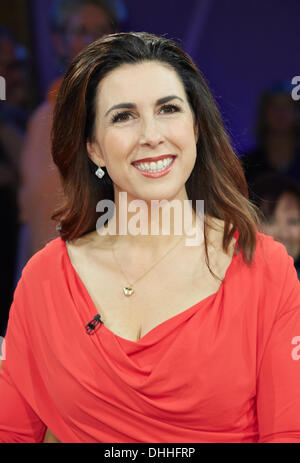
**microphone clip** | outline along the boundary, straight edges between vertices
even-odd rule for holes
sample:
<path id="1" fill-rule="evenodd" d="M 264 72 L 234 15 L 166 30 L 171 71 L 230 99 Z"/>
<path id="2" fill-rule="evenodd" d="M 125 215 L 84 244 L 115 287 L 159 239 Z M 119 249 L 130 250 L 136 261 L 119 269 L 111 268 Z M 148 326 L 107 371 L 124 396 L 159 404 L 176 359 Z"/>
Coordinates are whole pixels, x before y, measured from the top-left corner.
<path id="1" fill-rule="evenodd" d="M 87 333 L 88 334 L 90 335 L 95 333 L 96 332 L 96 328 L 98 329 L 101 324 L 103 324 L 100 314 L 97 314 L 86 326 L 85 328 Z"/>

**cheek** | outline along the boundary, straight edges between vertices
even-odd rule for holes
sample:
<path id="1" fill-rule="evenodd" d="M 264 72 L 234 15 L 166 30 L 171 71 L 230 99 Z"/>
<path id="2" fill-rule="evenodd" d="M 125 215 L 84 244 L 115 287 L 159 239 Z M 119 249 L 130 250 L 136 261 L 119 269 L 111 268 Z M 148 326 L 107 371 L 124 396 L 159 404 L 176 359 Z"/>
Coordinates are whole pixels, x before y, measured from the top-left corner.
<path id="1" fill-rule="evenodd" d="M 118 130 L 109 130 L 103 138 L 101 144 L 104 148 L 105 157 L 108 164 L 112 165 L 116 162 L 124 160 L 135 150 L 139 140 L 140 132 L 138 127 L 128 126 Z M 177 147 L 182 152 L 186 152 L 190 155 L 186 159 L 190 162 L 195 161 L 196 155 L 196 144 L 193 123 L 189 120 L 182 120 L 178 121 L 170 121 L 170 123 L 161 127 L 160 130 L 166 141 L 166 144 L 171 144 L 170 148 L 176 150 Z"/>
<path id="2" fill-rule="evenodd" d="M 134 148 L 133 140 L 132 131 L 128 130 L 121 130 L 114 133 L 107 133 L 101 144 L 103 147 L 105 160 L 106 164 L 113 168 L 118 165 L 121 161 L 126 159 L 130 154 Z"/>
<path id="3" fill-rule="evenodd" d="M 176 121 L 176 123 L 172 124 L 170 124 L 170 132 L 174 140 L 177 140 L 178 145 L 180 145 L 184 148 L 185 147 L 189 149 L 190 148 L 194 145 L 196 145 L 193 125 L 190 120 L 184 121 L 186 120 L 182 120 L 180 121 Z"/>

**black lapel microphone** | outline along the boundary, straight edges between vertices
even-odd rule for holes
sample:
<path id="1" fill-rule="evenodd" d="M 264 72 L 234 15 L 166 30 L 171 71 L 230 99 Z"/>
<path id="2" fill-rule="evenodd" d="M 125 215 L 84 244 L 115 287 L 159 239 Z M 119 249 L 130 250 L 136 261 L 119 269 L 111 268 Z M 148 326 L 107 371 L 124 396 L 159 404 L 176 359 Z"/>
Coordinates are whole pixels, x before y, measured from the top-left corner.
<path id="1" fill-rule="evenodd" d="M 98 328 L 103 324 L 100 314 L 97 314 L 86 326 L 85 328 L 87 333 L 88 334 L 90 335 L 95 333 Z"/>

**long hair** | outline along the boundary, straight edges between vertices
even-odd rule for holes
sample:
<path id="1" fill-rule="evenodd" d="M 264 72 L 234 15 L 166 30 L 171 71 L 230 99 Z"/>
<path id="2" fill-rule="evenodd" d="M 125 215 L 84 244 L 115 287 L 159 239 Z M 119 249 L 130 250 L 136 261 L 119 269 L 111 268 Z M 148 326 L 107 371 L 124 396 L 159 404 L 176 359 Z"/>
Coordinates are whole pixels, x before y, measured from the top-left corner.
<path id="1" fill-rule="evenodd" d="M 131 32 L 110 34 L 92 43 L 73 60 L 65 76 L 56 102 L 52 132 L 52 154 L 61 176 L 65 196 L 63 204 L 52 214 L 52 219 L 59 221 L 61 239 L 72 240 L 96 229 L 96 222 L 100 215 L 96 213 L 96 204 L 103 199 L 114 200 L 113 183 L 106 169 L 106 174 L 101 181 L 95 176 L 96 165 L 90 159 L 87 152 L 86 143 L 93 138 L 96 109 L 96 93 L 99 82 L 111 71 L 123 64 L 134 64 L 149 61 L 157 61 L 169 65 L 177 74 L 182 82 L 190 105 L 194 113 L 199 132 L 196 161 L 192 172 L 185 185 L 188 197 L 195 212 L 197 199 L 204 200 L 204 214 L 224 221 L 223 248 L 226 253 L 236 228 L 239 232 L 239 241 L 236 253 L 242 250 L 244 260 L 249 266 L 253 260 L 256 244 L 256 233 L 260 226 L 259 209 L 248 200 L 248 189 L 241 162 L 233 150 L 219 111 L 203 76 L 193 61 L 173 40 L 143 32 Z M 211 273 L 208 261 L 206 229 L 208 225 L 204 219 L 204 238 L 206 262 Z"/>

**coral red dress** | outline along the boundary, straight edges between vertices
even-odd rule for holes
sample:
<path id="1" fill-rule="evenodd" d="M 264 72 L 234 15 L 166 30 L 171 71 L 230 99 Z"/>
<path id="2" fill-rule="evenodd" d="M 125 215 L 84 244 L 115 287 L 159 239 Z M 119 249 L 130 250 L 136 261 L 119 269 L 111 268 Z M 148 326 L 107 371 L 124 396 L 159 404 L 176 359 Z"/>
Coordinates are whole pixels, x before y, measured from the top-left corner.
<path id="1" fill-rule="evenodd" d="M 0 442 L 42 442 L 48 427 L 61 442 L 147 443 L 244 442 L 300 442 L 300 288 L 293 260 L 287 253 L 283 245 L 259 232 L 253 265 L 247 267 L 240 252 L 234 256 L 218 291 L 155 327 L 136 343 L 113 334 L 103 323 L 91 336 L 86 331 L 85 326 L 98 312 L 82 281 L 71 264 L 65 243 L 60 237 L 53 240 L 31 258 L 24 269 L 16 289 L 10 315 L 6 337 L 6 356 L 0 376 Z"/>

